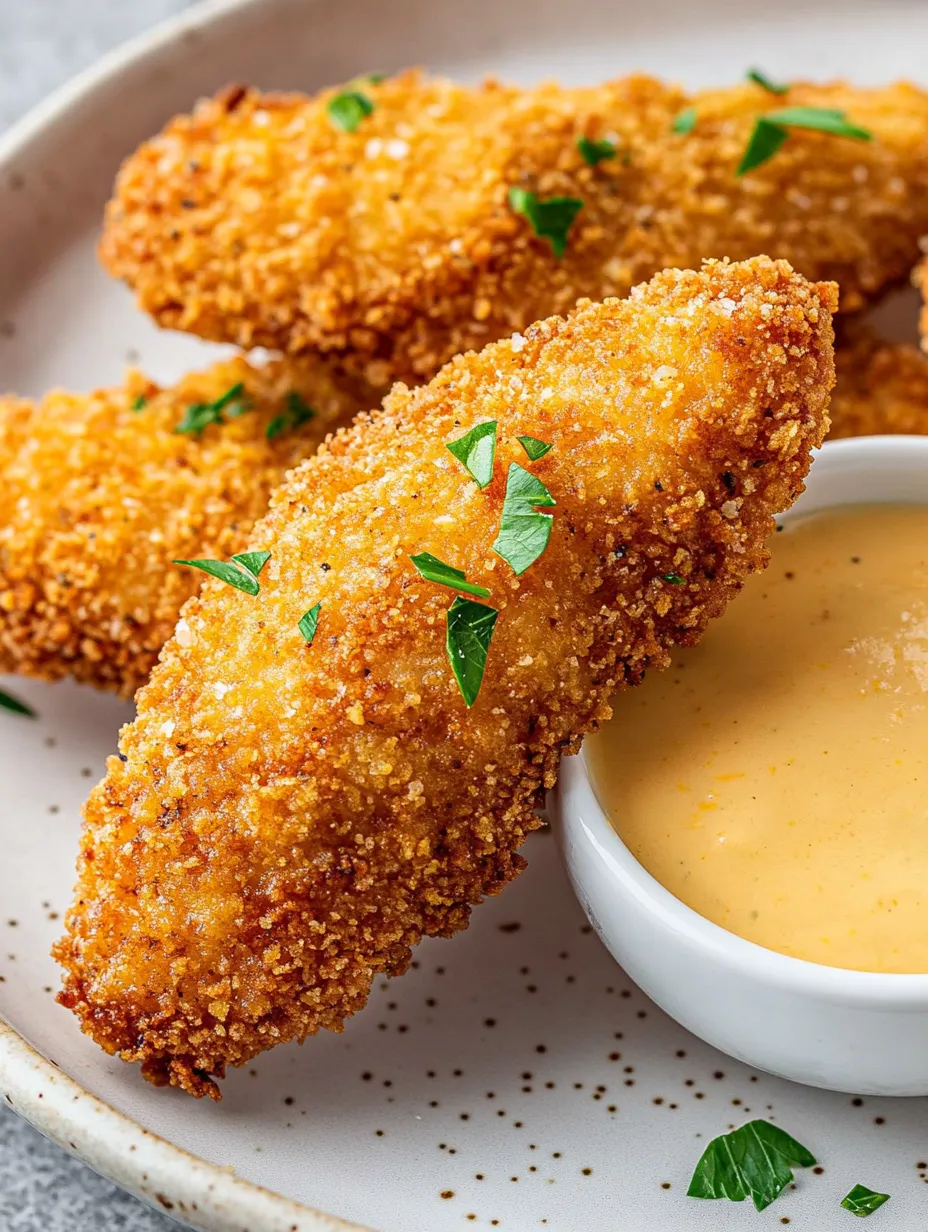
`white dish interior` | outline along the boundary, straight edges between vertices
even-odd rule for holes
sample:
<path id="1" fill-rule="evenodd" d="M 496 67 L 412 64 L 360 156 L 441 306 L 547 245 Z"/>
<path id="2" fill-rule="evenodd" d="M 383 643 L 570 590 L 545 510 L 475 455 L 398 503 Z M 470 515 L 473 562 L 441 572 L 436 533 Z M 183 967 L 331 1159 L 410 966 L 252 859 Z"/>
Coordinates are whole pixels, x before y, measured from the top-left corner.
<path id="1" fill-rule="evenodd" d="M 657 1003 L 690 1030 L 736 1058 L 780 1076 L 832 1090 L 888 1095 L 928 1095 L 928 975 L 891 975 L 842 970 L 778 954 L 742 939 L 705 919 L 668 892 L 635 859 L 600 807 L 583 754 L 566 762 L 550 808 L 572 881 L 593 925 L 614 956 Z M 928 437 L 869 437 L 826 443 L 813 464 L 806 491 L 782 520 L 840 505 L 891 502 L 928 503 Z"/>

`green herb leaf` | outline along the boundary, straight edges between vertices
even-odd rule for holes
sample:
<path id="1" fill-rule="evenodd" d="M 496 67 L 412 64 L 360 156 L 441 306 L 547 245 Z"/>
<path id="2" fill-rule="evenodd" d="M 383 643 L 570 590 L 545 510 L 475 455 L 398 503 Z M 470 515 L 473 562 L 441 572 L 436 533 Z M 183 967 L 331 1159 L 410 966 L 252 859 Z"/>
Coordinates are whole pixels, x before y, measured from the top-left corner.
<path id="1" fill-rule="evenodd" d="M 187 406 L 183 417 L 174 430 L 177 434 L 199 434 L 210 424 L 223 424 L 226 417 L 235 419 L 251 409 L 251 401 L 245 393 L 243 383 L 238 382 L 212 403 L 195 403 Z"/>
<path id="2" fill-rule="evenodd" d="M 256 596 L 260 590 L 258 575 L 270 557 L 270 552 L 259 551 L 233 555 L 231 563 L 206 559 L 177 559 L 172 563 L 198 569 L 249 595 Z"/>
<path id="3" fill-rule="evenodd" d="M 538 439 L 527 435 L 524 435 L 517 438 L 530 460 L 535 461 L 539 459 L 549 452 L 553 446 Z"/>
<path id="4" fill-rule="evenodd" d="M 890 1195 L 877 1192 L 857 1183 L 852 1189 L 841 1201 L 841 1206 L 859 1217 L 867 1217 L 889 1200 Z"/>
<path id="5" fill-rule="evenodd" d="M 697 121 L 697 110 L 693 107 L 688 107 L 679 113 L 673 121 L 671 127 L 673 132 L 680 134 L 688 134 L 693 131 Z"/>
<path id="6" fill-rule="evenodd" d="M 308 404 L 300 393 L 294 390 L 287 393 L 284 402 L 285 408 L 283 412 L 270 421 L 266 430 L 266 439 L 272 440 L 287 432 L 300 428 L 316 416 L 317 412 L 312 406 Z"/>
<path id="7" fill-rule="evenodd" d="M 706 1199 L 725 1198 L 739 1202 L 750 1196 L 757 1210 L 763 1210 L 773 1202 L 793 1179 L 792 1167 L 810 1167 L 816 1163 L 814 1156 L 803 1146 L 778 1127 L 764 1120 L 754 1120 L 731 1132 L 713 1139 L 707 1146 L 696 1167 L 687 1192 L 688 1196 Z"/>
<path id="8" fill-rule="evenodd" d="M 499 613 L 496 609 L 458 596 L 447 612 L 447 633 L 446 644 L 447 654 L 456 680 L 468 709 L 472 706 L 480 691 L 493 632 Z"/>
<path id="9" fill-rule="evenodd" d="M 750 139 L 735 175 L 740 177 L 766 162 L 776 154 L 788 138 L 788 131 L 781 126 L 769 123 L 765 118 L 761 117 L 756 120 Z"/>
<path id="10" fill-rule="evenodd" d="M 759 70 L 755 68 L 750 68 L 746 74 L 746 78 L 758 85 L 770 93 L 777 95 L 787 94 L 790 88 L 788 84 L 779 84 L 774 82 Z"/>
<path id="11" fill-rule="evenodd" d="M 590 166 L 595 166 L 602 161 L 616 157 L 617 148 L 615 143 L 607 138 L 599 139 L 592 139 L 582 134 L 577 140 L 578 149 L 585 162 Z"/>
<path id="12" fill-rule="evenodd" d="M 490 593 L 488 589 L 466 581 L 466 573 L 441 561 L 429 552 L 409 557 L 420 575 L 426 580 L 483 598 L 488 597 Z"/>
<path id="13" fill-rule="evenodd" d="M 680 575 L 674 572 L 663 574 L 662 579 L 666 582 L 673 585 L 681 585 L 685 584 L 685 579 Z"/>
<path id="14" fill-rule="evenodd" d="M 272 555 L 269 551 L 254 551 L 232 555 L 231 559 L 235 564 L 244 569 L 256 579 Z"/>
<path id="15" fill-rule="evenodd" d="M 29 706 L 14 696 L 0 689 L 0 710 L 5 710 L 25 717 L 32 718 L 36 718 L 36 712 Z"/>
<path id="16" fill-rule="evenodd" d="M 577 215 L 584 205 L 583 199 L 563 196 L 555 196 L 542 200 L 535 194 L 520 187 L 512 186 L 509 191 L 509 203 L 514 212 L 526 218 L 538 238 L 547 239 L 555 256 L 561 260 L 566 250 L 568 233 Z"/>
<path id="17" fill-rule="evenodd" d="M 521 575 L 545 550 L 549 542 L 553 520 L 553 515 L 536 512 L 535 506 L 554 507 L 556 502 L 542 482 L 535 476 L 516 463 L 511 463 L 509 470 L 499 532 L 492 549 L 510 564 L 516 574 Z"/>
<path id="18" fill-rule="evenodd" d="M 446 448 L 462 463 L 481 488 L 486 487 L 492 480 L 495 456 L 497 429 L 497 420 L 480 423 L 463 436 L 447 444 Z"/>
<path id="19" fill-rule="evenodd" d="M 374 112 L 374 104 L 370 98 L 360 90 L 344 90 L 332 98 L 327 105 L 327 113 L 333 126 L 345 132 L 354 132 L 364 118 Z"/>
<path id="20" fill-rule="evenodd" d="M 789 136 L 787 129 L 794 128 L 818 131 L 845 138 L 870 142 L 873 138 L 872 133 L 849 122 L 844 112 L 834 109 L 796 106 L 773 111 L 757 118 L 747 147 L 737 170 L 737 175 L 741 176 L 768 161 L 782 146 Z"/>
<path id="21" fill-rule="evenodd" d="M 386 79 L 386 73 L 374 71 L 363 75 L 357 80 L 369 82 L 369 83 L 374 85 L 379 84 Z"/>
<path id="22" fill-rule="evenodd" d="M 319 615 L 321 608 L 321 603 L 317 603 L 305 613 L 298 623 L 299 630 L 308 646 L 312 644 L 317 628 Z"/>
<path id="23" fill-rule="evenodd" d="M 135 412 L 141 411 L 147 404 L 148 399 L 145 395 L 141 394 L 132 401 L 131 409 Z"/>

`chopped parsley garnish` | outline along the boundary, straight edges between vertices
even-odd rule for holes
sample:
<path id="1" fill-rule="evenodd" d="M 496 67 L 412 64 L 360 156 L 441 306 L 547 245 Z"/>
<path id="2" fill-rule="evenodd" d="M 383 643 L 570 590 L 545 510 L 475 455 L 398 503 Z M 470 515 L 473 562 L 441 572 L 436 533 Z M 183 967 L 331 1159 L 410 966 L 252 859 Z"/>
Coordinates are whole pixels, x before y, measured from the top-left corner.
<path id="1" fill-rule="evenodd" d="M 599 139 L 593 139 L 582 134 L 577 140 L 577 147 L 585 162 L 590 166 L 595 166 L 602 161 L 614 158 L 617 152 L 616 144 L 607 138 Z"/>
<path id="2" fill-rule="evenodd" d="M 462 463 L 480 487 L 486 487 L 492 480 L 495 456 L 497 429 L 497 420 L 480 423 L 463 436 L 445 446 L 453 456 Z"/>
<path id="3" fill-rule="evenodd" d="M 750 68 L 746 74 L 746 78 L 770 93 L 777 95 L 787 94 L 790 88 L 788 84 L 779 84 L 774 82 L 759 70 L 755 68 Z"/>
<path id="4" fill-rule="evenodd" d="M 858 1184 L 841 1200 L 841 1206 L 859 1217 L 867 1217 L 889 1200 L 890 1195 L 874 1191 L 865 1186 Z"/>
<path id="5" fill-rule="evenodd" d="M 517 437 L 519 441 L 530 460 L 535 461 L 539 459 L 549 452 L 553 446 L 534 437 L 525 435 Z"/>
<path id="6" fill-rule="evenodd" d="M 757 1119 L 714 1139 L 707 1146 L 696 1167 L 687 1192 L 688 1196 L 706 1199 L 726 1198 L 739 1203 L 749 1196 L 758 1212 L 770 1205 L 793 1180 L 793 1167 L 810 1167 L 816 1163 L 815 1156 L 783 1130 L 767 1121 Z"/>
<path id="7" fill-rule="evenodd" d="M 24 702 L 12 695 L 0 689 L 0 710 L 5 710 L 29 718 L 35 718 L 36 714 L 34 710 Z"/>
<path id="8" fill-rule="evenodd" d="M 545 550 L 549 542 L 554 515 L 537 512 L 535 506 L 554 507 L 556 502 L 544 484 L 535 476 L 516 463 L 512 463 L 509 469 L 499 532 L 492 546 L 494 551 L 510 564 L 516 574 L 521 575 Z"/>
<path id="9" fill-rule="evenodd" d="M 465 572 L 457 569 L 443 562 L 430 553 L 421 553 L 410 558 L 417 571 L 426 580 L 483 598 L 488 597 L 490 593 L 488 589 L 467 581 Z"/>
<path id="10" fill-rule="evenodd" d="M 748 145 L 737 170 L 737 175 L 741 176 L 761 165 L 773 157 L 787 140 L 790 128 L 818 131 L 839 137 L 869 142 L 874 138 L 869 131 L 854 125 L 848 121 L 843 111 L 833 109 L 797 106 L 785 108 L 757 117 Z"/>
<path id="11" fill-rule="evenodd" d="M 143 394 L 139 394 L 133 401 L 130 408 L 135 412 L 141 411 L 147 404 L 148 398 Z"/>
<path id="12" fill-rule="evenodd" d="M 514 212 L 526 218 L 538 238 L 547 239 L 555 256 L 560 260 L 566 251 L 568 234 L 574 221 L 584 204 L 582 199 L 557 195 L 543 200 L 535 194 L 520 187 L 514 186 L 509 189 L 509 203 Z"/>
<path id="13" fill-rule="evenodd" d="M 304 425 L 316 416 L 316 410 L 306 402 L 302 395 L 297 390 L 289 391 L 284 400 L 284 411 L 269 422 L 266 431 L 266 438 L 271 441 L 286 433 L 297 429 Z"/>
<path id="14" fill-rule="evenodd" d="M 693 131 L 697 121 L 697 113 L 695 107 L 688 107 L 679 113 L 673 121 L 671 127 L 673 132 L 680 134 L 688 134 Z"/>
<path id="15" fill-rule="evenodd" d="M 256 551 L 232 555 L 231 563 L 206 559 L 174 560 L 174 564 L 192 567 L 201 570 L 233 587 L 253 596 L 257 595 L 260 589 L 258 576 L 270 558 L 271 553 L 267 551 Z"/>
<path id="16" fill-rule="evenodd" d="M 480 691 L 492 636 L 499 613 L 495 608 L 457 596 L 448 611 L 446 647 L 449 660 L 456 680 L 468 709 L 472 706 Z"/>
<path id="17" fill-rule="evenodd" d="M 677 573 L 673 572 L 670 572 L 662 575 L 662 579 L 666 582 L 673 585 L 681 585 L 685 584 L 685 579 Z"/>
<path id="18" fill-rule="evenodd" d="M 245 392 L 243 383 L 238 382 L 212 403 L 195 403 L 187 406 L 183 417 L 174 430 L 176 434 L 199 434 L 210 424 L 222 424 L 228 419 L 237 418 L 251 409 L 251 401 Z"/>
<path id="19" fill-rule="evenodd" d="M 327 105 L 327 113 L 333 126 L 345 132 L 355 132 L 362 120 L 374 111 L 374 102 L 359 89 L 350 89 L 341 92 L 332 98 Z"/>
<path id="20" fill-rule="evenodd" d="M 302 616 L 298 624 L 299 630 L 308 646 L 312 644 L 317 629 L 321 603 L 317 603 Z"/>

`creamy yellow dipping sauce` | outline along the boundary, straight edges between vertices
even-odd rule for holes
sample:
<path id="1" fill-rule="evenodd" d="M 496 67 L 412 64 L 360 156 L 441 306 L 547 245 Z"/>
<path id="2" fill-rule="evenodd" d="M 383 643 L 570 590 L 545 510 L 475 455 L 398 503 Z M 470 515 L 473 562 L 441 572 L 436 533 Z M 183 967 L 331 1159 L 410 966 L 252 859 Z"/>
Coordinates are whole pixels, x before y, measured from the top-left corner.
<path id="1" fill-rule="evenodd" d="M 618 698 L 613 719 L 585 745 L 597 794 L 625 843 L 657 880 L 697 912 L 740 936 L 782 953 L 834 966 L 877 972 L 928 972 L 928 509 L 917 506 L 874 505 L 837 508 L 792 521 L 774 537 L 772 563 L 764 574 L 753 577 L 722 619 L 712 625 L 698 648 L 675 652 L 671 667 Z"/>

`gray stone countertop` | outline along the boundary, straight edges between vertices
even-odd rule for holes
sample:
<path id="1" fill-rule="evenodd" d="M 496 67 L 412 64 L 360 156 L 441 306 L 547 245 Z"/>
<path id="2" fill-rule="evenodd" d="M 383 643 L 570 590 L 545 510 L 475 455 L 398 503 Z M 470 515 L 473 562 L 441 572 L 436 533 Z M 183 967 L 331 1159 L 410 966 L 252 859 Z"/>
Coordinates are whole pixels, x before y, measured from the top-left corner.
<path id="1" fill-rule="evenodd" d="M 94 62 L 103 52 L 189 6 L 187 0 L 0 0 L 0 133 L 66 79 Z M 51 1144 L 5 1106 L 0 1106 L 0 1232 L 169 1232 L 178 1225 L 113 1186 Z"/>

